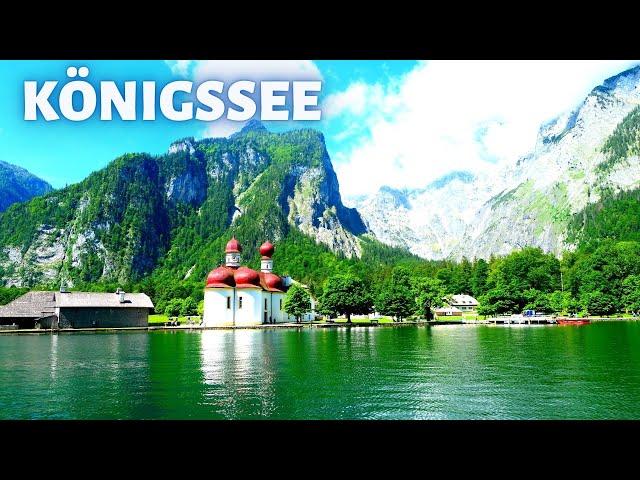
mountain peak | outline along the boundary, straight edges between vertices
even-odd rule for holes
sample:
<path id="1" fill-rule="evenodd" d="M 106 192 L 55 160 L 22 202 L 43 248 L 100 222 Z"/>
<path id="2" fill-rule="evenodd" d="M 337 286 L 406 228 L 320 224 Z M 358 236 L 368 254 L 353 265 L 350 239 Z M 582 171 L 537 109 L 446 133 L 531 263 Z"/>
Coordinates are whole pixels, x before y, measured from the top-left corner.
<path id="1" fill-rule="evenodd" d="M 605 93 L 609 93 L 616 89 L 621 87 L 624 88 L 626 84 L 630 84 L 633 89 L 640 79 L 640 65 L 636 66 L 628 69 L 604 80 L 602 84 L 597 86 L 592 90 L 590 95 L 595 95 Z"/>
<path id="2" fill-rule="evenodd" d="M 436 189 L 440 189 L 452 182 L 458 180 L 463 183 L 469 183 L 473 182 L 476 178 L 474 174 L 468 171 L 452 171 L 438 178 L 429 184 L 424 190 Z"/>
<path id="3" fill-rule="evenodd" d="M 239 134 L 245 134 L 249 132 L 255 131 L 259 131 L 266 132 L 268 131 L 262 122 L 258 120 L 252 119 L 240 130 Z"/>
<path id="4" fill-rule="evenodd" d="M 636 66 L 626 70 L 620 73 L 608 78 L 603 82 L 603 86 L 607 88 L 615 88 L 621 80 L 629 77 L 636 76 L 640 74 L 640 65 L 636 65 Z"/>
<path id="5" fill-rule="evenodd" d="M 50 184 L 34 175 L 27 170 L 19 166 L 6 162 L 0 160 L 0 212 L 6 210 L 11 204 L 28 200 L 36 196 L 47 193 L 53 189 Z"/>
<path id="6" fill-rule="evenodd" d="M 396 208 L 403 207 L 408 210 L 412 207 L 411 206 L 407 197 L 406 190 L 401 190 L 385 185 L 384 185 L 379 188 L 379 194 L 391 199 L 393 203 Z"/>

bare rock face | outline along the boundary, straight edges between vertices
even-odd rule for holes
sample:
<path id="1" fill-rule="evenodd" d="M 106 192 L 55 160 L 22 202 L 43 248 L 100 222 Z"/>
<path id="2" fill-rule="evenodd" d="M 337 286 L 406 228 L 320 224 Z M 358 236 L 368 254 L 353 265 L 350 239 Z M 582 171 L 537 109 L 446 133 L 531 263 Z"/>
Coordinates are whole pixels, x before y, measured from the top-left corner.
<path id="1" fill-rule="evenodd" d="M 338 211 L 344 212 L 341 202 L 337 204 L 334 192 L 334 186 L 326 169 L 319 167 L 306 169 L 298 174 L 293 189 L 293 195 L 287 196 L 289 213 L 287 218 L 289 222 L 297 227 L 304 233 L 314 238 L 319 242 L 325 244 L 334 252 L 341 252 L 348 258 L 362 256 L 361 248 L 358 240 L 354 234 L 346 229 L 341 220 Z M 343 213 L 342 218 L 347 224 L 353 221 Z"/>
<path id="2" fill-rule="evenodd" d="M 0 256 L 0 265 L 6 272 L 4 281 L 6 286 L 18 286 L 29 285 L 33 279 L 40 278 L 45 282 L 56 279 L 65 257 L 65 247 L 62 239 L 65 234 L 64 230 L 53 228 L 42 224 L 38 229 L 33 241 L 23 253 L 19 247 L 7 247 L 3 249 L 5 255 Z"/>
<path id="3" fill-rule="evenodd" d="M 608 158 L 602 147 L 619 124 L 640 104 L 640 66 L 608 79 L 592 91 L 578 108 L 542 125 L 534 151 L 509 165 L 496 175 L 472 175 L 468 172 L 454 172 L 424 189 L 400 192 L 384 189 L 372 196 L 356 199 L 354 203 L 369 227 L 382 242 L 398 246 L 405 246 L 415 254 L 432 259 L 488 258 L 493 254 L 502 255 L 524 246 L 537 246 L 548 252 L 559 254 L 564 250 L 576 247 L 567 243 L 567 227 L 572 216 L 600 198 L 600 192 L 606 187 L 614 191 L 638 188 L 640 184 L 640 167 L 637 154 L 606 169 L 601 168 Z"/>
<path id="4" fill-rule="evenodd" d="M 179 140 L 171 144 L 168 150 L 168 154 L 173 154 L 183 152 L 187 152 L 191 154 L 195 153 L 195 149 L 193 145 L 195 141 L 192 137 L 181 140 Z"/>
<path id="5" fill-rule="evenodd" d="M 186 203 L 194 205 L 200 204 L 205 200 L 207 185 L 206 178 L 198 172 L 191 172 L 187 171 L 175 176 L 171 176 L 167 181 L 165 186 L 166 190 L 166 196 L 169 201 L 175 203 Z"/>

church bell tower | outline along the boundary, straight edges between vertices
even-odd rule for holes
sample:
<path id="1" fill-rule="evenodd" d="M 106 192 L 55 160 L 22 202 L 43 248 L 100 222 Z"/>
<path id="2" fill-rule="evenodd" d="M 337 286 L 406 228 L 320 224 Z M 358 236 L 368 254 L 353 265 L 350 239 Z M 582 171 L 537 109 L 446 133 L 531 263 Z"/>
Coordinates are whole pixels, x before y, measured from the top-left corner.
<path id="1" fill-rule="evenodd" d="M 273 262 L 272 257 L 274 250 L 274 246 L 268 241 L 267 241 L 261 245 L 259 250 L 261 255 L 261 271 L 264 273 L 271 273 L 273 269 Z"/>
<path id="2" fill-rule="evenodd" d="M 225 263 L 227 267 L 238 268 L 241 264 L 241 256 L 242 248 L 239 242 L 234 237 L 226 244 L 225 255 Z"/>

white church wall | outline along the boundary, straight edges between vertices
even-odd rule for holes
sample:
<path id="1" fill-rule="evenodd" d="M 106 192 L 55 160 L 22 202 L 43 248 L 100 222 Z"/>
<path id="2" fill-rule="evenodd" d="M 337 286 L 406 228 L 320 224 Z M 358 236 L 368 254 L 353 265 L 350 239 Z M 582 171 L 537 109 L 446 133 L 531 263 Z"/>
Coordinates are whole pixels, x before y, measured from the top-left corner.
<path id="1" fill-rule="evenodd" d="M 262 290 L 247 288 L 237 289 L 236 313 L 235 326 L 241 326 L 258 325 L 262 323 L 263 314 L 262 311 Z M 242 298 L 242 308 L 240 308 L 240 298 Z"/>
<path id="2" fill-rule="evenodd" d="M 219 289 L 206 289 L 204 295 L 204 309 L 203 320 L 204 326 L 229 326 L 233 325 L 233 288 L 221 288 Z M 230 309 L 227 308 L 227 298 L 230 298 Z"/>
<path id="3" fill-rule="evenodd" d="M 295 322 L 295 317 L 289 315 L 283 310 L 285 294 L 280 292 L 273 292 L 273 315 L 276 320 L 276 323 L 280 323 Z"/>

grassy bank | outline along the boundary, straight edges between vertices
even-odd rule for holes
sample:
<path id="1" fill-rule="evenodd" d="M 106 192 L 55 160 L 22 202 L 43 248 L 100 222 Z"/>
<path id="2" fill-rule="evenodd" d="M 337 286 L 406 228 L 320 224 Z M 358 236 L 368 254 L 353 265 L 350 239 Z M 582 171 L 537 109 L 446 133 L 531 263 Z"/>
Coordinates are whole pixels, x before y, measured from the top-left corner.
<path id="1" fill-rule="evenodd" d="M 149 315 L 149 320 L 148 318 L 149 325 L 162 325 L 169 321 L 169 317 L 165 315 L 159 314 Z M 188 317 L 179 316 L 178 320 L 180 324 L 185 324 L 189 322 Z M 196 324 L 200 322 L 200 317 L 189 317 L 195 320 Z M 172 318 L 175 319 L 175 317 Z"/>
<path id="2" fill-rule="evenodd" d="M 352 318 L 352 323 L 364 324 L 368 324 L 372 323 L 370 318 Z M 393 323 L 393 319 L 390 317 L 381 317 L 378 319 L 378 323 Z M 333 320 L 334 323 L 345 323 L 347 322 L 346 318 L 338 318 Z"/>

